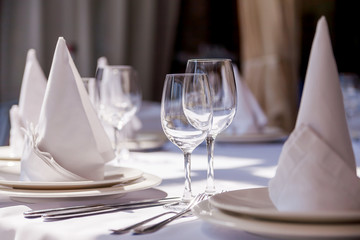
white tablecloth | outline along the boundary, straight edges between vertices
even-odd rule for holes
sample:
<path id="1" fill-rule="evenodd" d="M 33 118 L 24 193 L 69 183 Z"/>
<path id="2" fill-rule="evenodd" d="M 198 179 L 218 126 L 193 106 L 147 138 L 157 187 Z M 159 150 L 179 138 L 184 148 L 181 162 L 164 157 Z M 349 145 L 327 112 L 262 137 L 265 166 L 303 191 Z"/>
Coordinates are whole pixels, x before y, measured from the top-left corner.
<path id="1" fill-rule="evenodd" d="M 264 239 L 264 238 L 239 231 L 230 230 L 222 227 L 211 225 L 193 217 L 180 219 L 167 226 L 158 232 L 146 235 L 136 236 L 129 234 L 118 236 L 109 234 L 109 229 L 128 225 L 156 214 L 160 211 L 164 211 L 162 207 L 149 208 L 131 211 L 124 211 L 59 221 L 45 222 L 41 219 L 25 219 L 22 215 L 24 211 L 31 209 L 40 209 L 45 207 L 64 206 L 83 203 L 104 202 L 117 202 L 140 198 L 161 195 L 163 191 L 171 195 L 182 195 L 184 179 L 182 153 L 169 142 L 161 151 L 132 153 L 132 159 L 123 163 L 126 166 L 135 167 L 156 175 L 163 179 L 162 183 L 156 188 L 128 194 L 117 199 L 109 197 L 94 200 L 88 199 L 79 199 L 70 201 L 44 200 L 34 203 L 21 203 L 19 199 L 11 200 L 4 196 L 0 196 L 0 239 L 4 240 L 11 239 L 29 239 L 36 240 L 40 239 L 55 240 L 66 239 L 89 240 L 122 239 L 230 239 Z M 216 185 L 217 189 L 230 190 L 248 188 L 267 185 L 269 179 L 273 176 L 278 157 L 283 143 L 255 144 L 226 144 L 218 143 L 215 149 L 215 170 Z M 205 186 L 206 168 L 206 147 L 202 145 L 194 151 L 192 159 L 192 177 L 194 194 L 203 191 Z M 359 156 L 360 143 L 354 143 L 355 155 Z"/>
<path id="2" fill-rule="evenodd" d="M 152 152 L 131 152 L 131 159 L 122 163 L 123 166 L 133 167 L 158 176 L 163 179 L 162 183 L 155 188 L 126 194 L 125 196 L 111 196 L 92 199 L 88 198 L 65 200 L 54 199 L 46 200 L 10 199 L 4 195 L 0 195 L 0 239 L 62 240 L 74 239 L 78 240 L 139 239 L 195 239 L 199 240 L 206 239 L 265 239 L 262 237 L 253 235 L 240 230 L 236 231 L 209 224 L 195 217 L 182 218 L 177 220 L 155 233 L 135 236 L 130 233 L 119 236 L 110 234 L 109 230 L 126 226 L 165 211 L 162 207 L 158 207 L 129 211 L 123 211 L 59 221 L 45 222 L 41 219 L 27 219 L 23 217 L 23 212 L 30 209 L 39 209 L 53 207 L 95 203 L 125 202 L 133 199 L 150 198 L 167 194 L 171 196 L 182 196 L 184 181 L 183 156 L 178 148 L 169 142 L 161 150 Z M 233 144 L 217 143 L 215 149 L 215 182 L 218 190 L 233 190 L 263 186 L 267 186 L 269 179 L 274 175 L 278 159 L 283 143 L 244 144 Z M 200 145 L 194 152 L 192 158 L 192 184 L 194 193 L 203 192 L 206 184 L 206 169 L 207 161 L 205 145 Z M 360 166 L 360 143 L 354 142 L 354 150 L 357 157 L 357 165 Z M 155 119 L 156 125 L 151 126 L 150 130 L 161 130 L 159 119 Z M 149 112 L 144 111 L 143 113 L 149 116 Z M 160 114 L 156 113 L 155 117 Z"/>

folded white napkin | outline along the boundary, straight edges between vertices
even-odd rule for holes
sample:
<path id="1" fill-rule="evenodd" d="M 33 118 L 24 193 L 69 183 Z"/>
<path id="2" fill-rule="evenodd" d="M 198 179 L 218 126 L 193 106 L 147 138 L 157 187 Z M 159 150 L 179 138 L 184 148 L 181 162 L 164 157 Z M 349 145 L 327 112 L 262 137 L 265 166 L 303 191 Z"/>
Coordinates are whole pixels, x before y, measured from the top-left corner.
<path id="1" fill-rule="evenodd" d="M 28 127 L 24 151 L 21 161 L 21 179 L 35 181 L 65 181 L 88 180 L 102 180 L 104 176 L 104 164 L 115 157 L 108 137 L 107 137 L 87 94 L 85 87 L 68 50 L 64 39 L 60 37 L 56 47 L 43 104 L 41 110 L 38 126 L 34 129 Z"/>
<path id="2" fill-rule="evenodd" d="M 355 210 L 360 210 L 360 180 L 356 174 L 356 166 L 351 142 L 347 126 L 337 68 L 333 54 L 326 20 L 323 16 L 318 23 L 309 60 L 303 93 L 295 129 L 284 145 L 280 157 L 275 177 L 269 181 L 269 196 L 279 211 L 300 211 L 305 212 Z"/>
<path id="3" fill-rule="evenodd" d="M 10 135 L 10 146 L 12 154 L 16 156 L 21 156 L 23 148 L 24 140 L 24 134 L 21 128 L 24 128 L 31 123 L 35 125 L 38 123 L 39 115 L 45 92 L 46 86 L 46 78 L 44 74 L 36 57 L 36 53 L 34 49 L 30 49 L 27 54 L 26 62 L 22 82 L 19 101 L 19 105 L 13 105 L 10 111 L 10 120 L 11 124 Z"/>
<path id="4" fill-rule="evenodd" d="M 98 58 L 97 63 L 97 69 L 101 68 L 101 69 L 105 68 L 103 67 L 108 65 L 108 61 L 106 57 L 105 56 L 101 56 L 103 57 Z"/>
<path id="5" fill-rule="evenodd" d="M 237 92 L 237 111 L 233 121 L 226 131 L 233 134 L 239 135 L 247 133 L 257 133 L 261 132 L 267 123 L 267 118 L 256 99 L 248 87 L 246 83 L 241 77 L 237 66 L 233 65 L 233 68 L 236 82 Z"/>

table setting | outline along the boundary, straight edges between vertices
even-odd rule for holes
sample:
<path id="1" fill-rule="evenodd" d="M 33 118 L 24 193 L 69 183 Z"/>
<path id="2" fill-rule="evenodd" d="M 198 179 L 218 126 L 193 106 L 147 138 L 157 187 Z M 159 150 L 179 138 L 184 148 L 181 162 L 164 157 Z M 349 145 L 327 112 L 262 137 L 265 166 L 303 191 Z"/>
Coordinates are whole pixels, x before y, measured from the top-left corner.
<path id="1" fill-rule="evenodd" d="M 306 77 L 295 128 L 290 134 L 268 124 L 265 114 L 230 59 L 189 59 L 184 73 L 169 73 L 165 75 L 161 103 L 143 101 L 136 71 L 131 65 L 110 65 L 105 57 L 98 58 L 96 75 L 90 79 L 80 76 L 63 37 L 58 39 L 48 79 L 47 80 L 36 58 L 35 50 L 29 50 L 26 61 L 19 103 L 10 110 L 11 126 L 10 146 L 0 147 L 0 229 L 1 239 L 127 239 L 247 239 L 251 240 L 272 239 L 360 239 L 360 143 L 351 139 L 348 128 L 339 78 L 326 20 L 323 16 L 318 22 L 309 59 Z"/>
<path id="2" fill-rule="evenodd" d="M 232 123 L 225 131 L 221 132 L 217 138 L 217 141 L 228 143 L 257 143 L 261 142 L 284 141 L 288 135 L 285 131 L 278 127 L 274 126 L 269 126 L 267 118 L 264 112 L 246 83 L 241 77 L 237 66 L 233 64 L 234 75 L 236 83 L 237 97 L 237 112 Z"/>
<path id="3" fill-rule="evenodd" d="M 275 176 L 270 180 L 268 188 L 259 188 L 234 191 L 213 196 L 207 203 L 204 202 L 195 207 L 195 214 L 208 221 L 232 227 L 237 227 L 253 233 L 282 239 L 315 239 L 320 238 L 333 239 L 358 238 L 360 233 L 359 219 L 360 215 L 360 180 L 357 175 L 355 161 L 350 137 L 346 122 L 344 106 L 335 62 L 332 51 L 326 20 L 323 16 L 318 23 L 311 53 L 300 107 L 295 128 L 284 145 L 280 156 Z"/>

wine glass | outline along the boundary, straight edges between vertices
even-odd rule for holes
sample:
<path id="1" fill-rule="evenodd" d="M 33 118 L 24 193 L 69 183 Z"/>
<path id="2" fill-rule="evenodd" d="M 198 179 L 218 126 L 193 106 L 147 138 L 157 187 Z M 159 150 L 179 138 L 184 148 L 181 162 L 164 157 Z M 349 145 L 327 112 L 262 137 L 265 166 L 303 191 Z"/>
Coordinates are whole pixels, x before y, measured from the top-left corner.
<path id="1" fill-rule="evenodd" d="M 345 110 L 347 122 L 349 130 L 351 137 L 355 140 L 359 140 L 360 136 L 360 84 L 360 80 L 358 75 L 353 73 L 340 73 L 339 77 L 340 79 L 340 84 L 342 92 Z"/>
<path id="2" fill-rule="evenodd" d="M 212 119 L 212 98 L 206 74 L 167 74 L 164 85 L 161 104 L 161 124 L 164 132 L 168 139 L 183 151 L 184 156 L 185 178 L 185 184 L 183 196 L 179 206 L 183 206 L 191 200 L 192 196 L 190 170 L 191 172 L 191 154 L 198 145 L 204 141 L 211 127 Z"/>
<path id="3" fill-rule="evenodd" d="M 104 66 L 101 81 L 97 81 L 98 107 L 98 113 L 101 119 L 113 127 L 114 131 L 114 147 L 116 158 L 119 163 L 122 158 L 123 151 L 128 151 L 125 144 L 119 144 L 119 136 L 123 128 L 134 116 L 140 107 L 142 97 L 140 88 L 137 82 L 137 73 L 131 66 L 119 65 L 108 65 Z"/>
<path id="4" fill-rule="evenodd" d="M 214 148 L 216 136 L 230 125 L 236 113 L 237 97 L 236 86 L 232 63 L 230 59 L 191 59 L 187 61 L 186 73 L 203 73 L 207 74 L 210 87 L 212 92 L 213 101 L 213 121 L 211 129 L 207 135 L 206 140 L 208 155 L 207 184 L 205 191 L 206 194 L 211 195 L 216 193 L 214 182 Z"/>
<path id="5" fill-rule="evenodd" d="M 96 79 L 92 77 L 82 77 L 82 80 L 87 92 L 91 102 L 93 105 L 96 110 L 96 95 L 95 97 L 96 91 Z"/>

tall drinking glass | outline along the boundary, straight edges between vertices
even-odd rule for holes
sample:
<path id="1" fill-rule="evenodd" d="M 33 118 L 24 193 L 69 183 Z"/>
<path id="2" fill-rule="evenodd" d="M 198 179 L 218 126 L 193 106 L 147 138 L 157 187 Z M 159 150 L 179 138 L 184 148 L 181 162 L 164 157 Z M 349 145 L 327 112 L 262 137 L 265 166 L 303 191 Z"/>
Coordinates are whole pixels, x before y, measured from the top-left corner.
<path id="1" fill-rule="evenodd" d="M 82 80 L 85 87 L 89 96 L 91 102 L 96 110 L 97 111 L 95 104 L 96 106 L 96 79 L 91 77 L 83 77 Z"/>
<path id="2" fill-rule="evenodd" d="M 114 130 L 114 149 L 118 163 L 121 159 L 122 150 L 127 150 L 125 144 L 119 144 L 119 140 L 118 138 L 123 128 L 133 117 L 140 107 L 142 97 L 140 87 L 138 83 L 136 71 L 130 66 L 115 66 L 109 65 L 104 67 L 102 79 L 97 82 L 98 104 L 98 112 L 101 119 L 112 126 Z"/>
<path id="3" fill-rule="evenodd" d="M 184 157 L 185 179 L 185 185 L 182 199 L 179 205 L 184 205 L 190 201 L 192 197 L 190 170 L 191 172 L 191 155 L 193 151 L 200 143 L 204 141 L 211 127 L 212 119 L 212 109 L 211 94 L 206 74 L 168 74 L 166 77 L 163 90 L 161 105 L 161 122 L 164 132 L 168 139 L 183 151 Z"/>
<path id="4" fill-rule="evenodd" d="M 212 195 L 216 193 L 214 182 L 214 148 L 216 136 L 228 127 L 232 121 L 236 113 L 237 97 L 236 86 L 232 63 L 230 59 L 191 59 L 187 61 L 186 73 L 203 73 L 207 74 L 213 98 L 213 123 L 211 129 L 207 135 L 206 140 L 208 155 L 207 184 L 205 192 L 209 195 Z"/>

